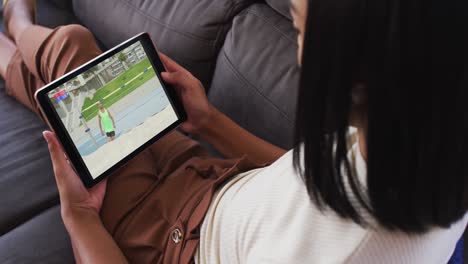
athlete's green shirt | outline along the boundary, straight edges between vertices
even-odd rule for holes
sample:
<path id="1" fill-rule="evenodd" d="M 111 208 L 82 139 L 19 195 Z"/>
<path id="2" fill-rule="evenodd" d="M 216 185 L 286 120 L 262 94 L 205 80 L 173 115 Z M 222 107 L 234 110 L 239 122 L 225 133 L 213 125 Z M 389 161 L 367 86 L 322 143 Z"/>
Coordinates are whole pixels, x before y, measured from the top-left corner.
<path id="1" fill-rule="evenodd" d="M 109 115 L 108 111 L 106 110 L 103 112 L 102 113 L 99 109 L 99 115 L 101 118 L 101 124 L 103 129 L 105 133 L 113 132 L 115 130 L 114 127 L 113 122 Z"/>

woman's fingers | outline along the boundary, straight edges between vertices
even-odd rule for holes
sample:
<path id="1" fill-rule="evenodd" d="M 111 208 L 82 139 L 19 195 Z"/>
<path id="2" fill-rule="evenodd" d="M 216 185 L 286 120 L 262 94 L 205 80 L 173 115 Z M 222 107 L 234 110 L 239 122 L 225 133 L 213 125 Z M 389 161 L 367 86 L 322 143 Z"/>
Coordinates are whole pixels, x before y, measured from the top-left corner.
<path id="1" fill-rule="evenodd" d="M 58 186 L 63 184 L 63 178 L 62 173 L 68 165 L 64 154 L 60 146 L 54 133 L 53 133 L 49 131 L 44 131 L 43 135 L 48 144 L 48 146 L 53 166 L 54 172 L 57 182 Z"/>
<path id="2" fill-rule="evenodd" d="M 184 68 L 177 63 L 166 55 L 160 52 L 159 51 L 159 55 L 165 67 L 169 72 L 184 71 L 185 71 L 185 68 Z"/>
<path id="3" fill-rule="evenodd" d="M 187 74 L 186 74 L 182 72 L 163 72 L 161 76 L 166 82 L 172 85 L 180 92 L 184 89 L 188 87 L 192 84 L 190 78 L 188 78 Z"/>
<path id="4" fill-rule="evenodd" d="M 54 133 L 49 131 L 44 131 L 43 135 L 48 144 L 48 146 L 53 166 L 54 173 L 59 191 L 64 191 L 71 186 L 77 185 L 81 187 L 82 184 L 78 177 L 76 176 L 70 165 L 68 160 L 65 155 L 59 142 Z"/>

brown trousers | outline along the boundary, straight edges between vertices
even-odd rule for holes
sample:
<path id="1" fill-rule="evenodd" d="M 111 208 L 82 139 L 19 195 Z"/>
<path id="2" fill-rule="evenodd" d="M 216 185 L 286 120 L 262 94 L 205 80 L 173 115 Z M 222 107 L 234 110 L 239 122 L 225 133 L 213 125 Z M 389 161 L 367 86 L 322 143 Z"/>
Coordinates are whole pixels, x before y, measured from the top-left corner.
<path id="1" fill-rule="evenodd" d="M 246 159 L 226 160 L 210 158 L 208 154 L 199 144 L 177 132 L 173 132 L 157 142 L 132 160 L 109 178 L 107 190 L 101 213 L 102 221 L 131 263 L 191 263 L 199 240 L 198 231 L 216 189 L 233 176 L 241 172 L 258 167 Z M 78 67 L 101 53 L 92 34 L 86 28 L 76 25 L 68 25 L 53 30 L 39 26 L 31 26 L 20 38 L 17 51 L 8 67 L 6 79 L 7 93 L 32 110 L 40 115 L 34 97 L 34 92 L 45 84 Z"/>

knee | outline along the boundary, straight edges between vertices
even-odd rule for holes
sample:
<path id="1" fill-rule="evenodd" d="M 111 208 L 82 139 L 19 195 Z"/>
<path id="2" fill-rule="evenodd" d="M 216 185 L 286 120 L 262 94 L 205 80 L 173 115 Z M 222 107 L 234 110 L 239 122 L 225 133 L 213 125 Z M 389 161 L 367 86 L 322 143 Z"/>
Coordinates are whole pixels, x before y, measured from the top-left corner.
<path id="1" fill-rule="evenodd" d="M 76 24 L 71 24 L 73 25 L 68 25 L 60 27 L 58 31 L 56 33 L 58 38 L 63 40 L 64 41 L 72 43 L 89 42 L 89 41 L 94 42 L 95 40 L 93 34 L 86 28 L 80 25 Z"/>

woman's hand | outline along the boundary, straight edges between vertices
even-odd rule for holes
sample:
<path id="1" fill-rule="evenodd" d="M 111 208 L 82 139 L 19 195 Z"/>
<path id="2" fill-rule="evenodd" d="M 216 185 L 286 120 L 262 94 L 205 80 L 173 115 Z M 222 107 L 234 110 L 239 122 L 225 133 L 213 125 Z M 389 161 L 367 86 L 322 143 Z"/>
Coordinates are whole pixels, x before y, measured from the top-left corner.
<path id="1" fill-rule="evenodd" d="M 187 113 L 188 118 L 186 122 L 181 125 L 182 130 L 191 134 L 199 134 L 209 121 L 213 113 L 213 107 L 208 101 L 205 90 L 201 82 L 197 79 L 189 72 L 187 70 L 165 55 L 159 52 L 162 61 L 166 68 L 167 72 L 162 72 L 162 78 L 174 87 L 182 102 Z"/>
<path id="2" fill-rule="evenodd" d="M 56 181 L 60 196 L 62 217 L 66 226 L 72 222 L 85 214 L 99 216 L 99 212 L 101 208 L 106 188 L 106 181 L 101 182 L 91 189 L 87 190 L 70 165 L 54 133 L 46 130 L 43 135 L 48 144 L 49 151 L 51 156 Z"/>
<path id="3" fill-rule="evenodd" d="M 182 101 L 188 116 L 188 120 L 180 127 L 186 132 L 197 135 L 213 146 L 217 151 L 227 158 L 237 158 L 246 155 L 252 160 L 258 164 L 269 163 L 273 162 L 285 153 L 285 150 L 277 147 L 255 136 L 241 127 L 210 104 L 207 98 L 205 91 L 201 82 L 197 79 L 185 69 L 163 54 L 159 53 L 167 71 L 162 73 L 162 78 L 168 83 L 175 87 L 178 94 Z"/>

